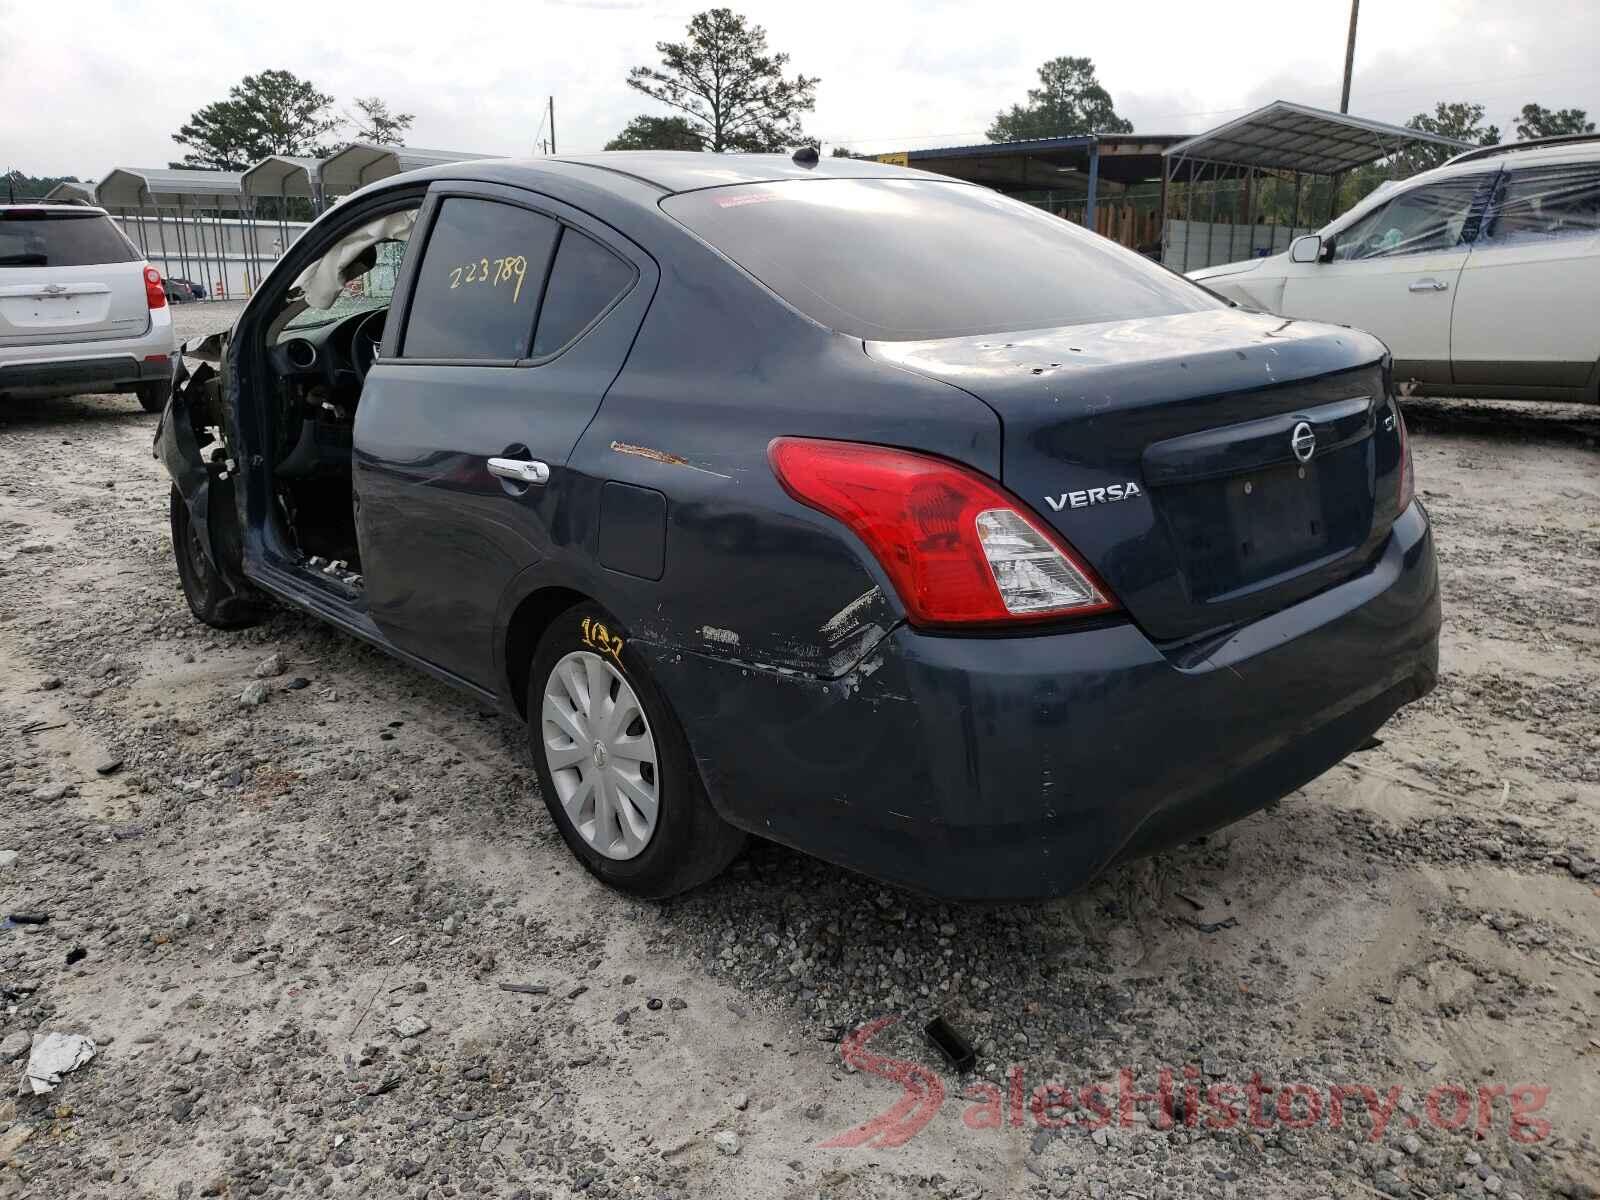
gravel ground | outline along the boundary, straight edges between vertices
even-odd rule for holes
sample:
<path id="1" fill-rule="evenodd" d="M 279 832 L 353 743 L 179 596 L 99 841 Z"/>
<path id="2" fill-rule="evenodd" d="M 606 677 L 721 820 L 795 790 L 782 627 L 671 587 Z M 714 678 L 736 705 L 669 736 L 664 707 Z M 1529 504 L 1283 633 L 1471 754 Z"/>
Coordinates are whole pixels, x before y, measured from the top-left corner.
<path id="1" fill-rule="evenodd" d="M 1414 450 L 1445 573 L 1446 630 L 1440 688 L 1390 722 L 1381 741 L 1265 813 L 1049 905 L 976 908 L 923 902 L 774 846 L 757 845 L 720 881 L 668 904 L 636 904 L 598 887 L 570 858 L 541 806 L 520 728 L 296 613 L 240 634 L 217 634 L 190 619 L 171 564 L 164 480 L 148 449 L 154 422 L 129 397 L 83 397 L 0 409 L 0 914 L 48 913 L 48 922 L 0 928 L 0 1055 L 19 1076 L 32 1033 L 90 1035 L 98 1053 L 47 1095 L 0 1102 L 0 1196 L 742 1197 L 1591 1196 L 1600 1183 L 1593 1133 L 1600 1086 L 1600 459 L 1580 419 L 1487 426 L 1447 405 L 1418 406 Z M 1124 1068 L 1135 1091 L 1156 1092 L 1162 1066 L 1174 1071 L 1175 1128 L 1149 1099 L 1103 1129 L 1025 1100 L 1044 1084 L 1070 1085 L 1079 1119 L 1116 1104 Z M 964 1077 L 946 1068 L 918 1030 L 941 1013 L 976 1043 L 977 1065 Z M 1235 1087 L 1242 1106 L 1255 1079 L 1263 1117 L 1229 1127 L 1183 1090 Z M 183 337 L 231 319 L 237 304 L 176 309 Z M 840 1040 L 874 1018 L 890 1018 L 861 1053 Z M 904 1095 L 897 1073 L 916 1091 L 889 1119 L 850 1135 Z M 1311 1103 L 1293 1084 L 1321 1089 L 1320 1118 L 1297 1130 Z M 242 708 L 237 696 L 261 673 L 267 702 Z M 1468 1089 L 1466 1127 L 1450 1130 L 1456 1086 Z M 1350 1087 L 1337 1123 L 1328 1089 Z"/>

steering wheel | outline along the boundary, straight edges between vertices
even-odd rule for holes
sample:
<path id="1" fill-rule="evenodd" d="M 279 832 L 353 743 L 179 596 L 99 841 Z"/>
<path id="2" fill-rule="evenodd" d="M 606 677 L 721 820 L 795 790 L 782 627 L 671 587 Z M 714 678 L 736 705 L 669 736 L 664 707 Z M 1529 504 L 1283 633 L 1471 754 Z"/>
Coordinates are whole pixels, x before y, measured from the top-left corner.
<path id="1" fill-rule="evenodd" d="M 378 358 L 382 340 L 387 309 L 376 309 L 360 321 L 356 327 L 352 338 L 351 353 L 352 364 L 359 379 L 364 382 L 367 374 Z"/>

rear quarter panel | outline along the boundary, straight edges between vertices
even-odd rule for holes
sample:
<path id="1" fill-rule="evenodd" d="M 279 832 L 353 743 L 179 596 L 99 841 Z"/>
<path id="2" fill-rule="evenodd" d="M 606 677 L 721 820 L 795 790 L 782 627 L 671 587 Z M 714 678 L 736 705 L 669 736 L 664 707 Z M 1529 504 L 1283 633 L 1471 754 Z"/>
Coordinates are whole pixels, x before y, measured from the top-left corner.
<path id="1" fill-rule="evenodd" d="M 636 638 L 804 676 L 834 678 L 858 662 L 901 617 L 900 604 L 868 552 L 835 522 L 792 500 L 779 485 L 766 459 L 769 442 L 782 435 L 828 437 L 915 448 L 963 461 L 994 477 L 1000 470 L 1000 426 L 993 410 L 959 389 L 868 358 L 860 341 L 823 329 L 789 309 L 767 290 L 671 222 L 653 242 L 662 271 L 660 286 L 628 361 L 571 458 L 572 475 L 583 482 L 572 508 L 574 547 L 596 591 Z M 665 554 L 660 580 L 645 579 L 598 566 L 601 488 L 610 480 L 657 491 L 666 497 Z"/>

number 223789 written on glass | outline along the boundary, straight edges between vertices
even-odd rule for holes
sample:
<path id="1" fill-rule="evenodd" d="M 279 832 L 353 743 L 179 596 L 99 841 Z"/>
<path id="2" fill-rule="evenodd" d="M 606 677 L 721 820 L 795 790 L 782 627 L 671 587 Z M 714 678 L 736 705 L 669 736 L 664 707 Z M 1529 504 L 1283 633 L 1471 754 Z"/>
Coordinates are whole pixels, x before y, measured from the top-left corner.
<path id="1" fill-rule="evenodd" d="M 527 267 L 526 259 L 521 254 L 493 258 L 483 258 L 450 268 L 450 288 L 454 290 L 467 283 L 489 284 L 497 287 L 501 284 L 514 281 L 512 296 L 513 305 L 518 302 Z"/>

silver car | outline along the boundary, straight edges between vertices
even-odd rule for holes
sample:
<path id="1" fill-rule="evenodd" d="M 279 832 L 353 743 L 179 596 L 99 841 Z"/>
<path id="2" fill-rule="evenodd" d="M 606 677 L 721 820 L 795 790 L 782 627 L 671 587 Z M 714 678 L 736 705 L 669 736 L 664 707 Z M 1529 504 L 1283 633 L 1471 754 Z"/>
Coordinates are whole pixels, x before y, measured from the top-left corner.
<path id="1" fill-rule="evenodd" d="M 161 275 L 101 209 L 80 205 L 0 204 L 0 397 L 46 397 L 85 393 L 134 393 L 145 411 L 161 412 L 170 393 L 176 343 Z"/>

